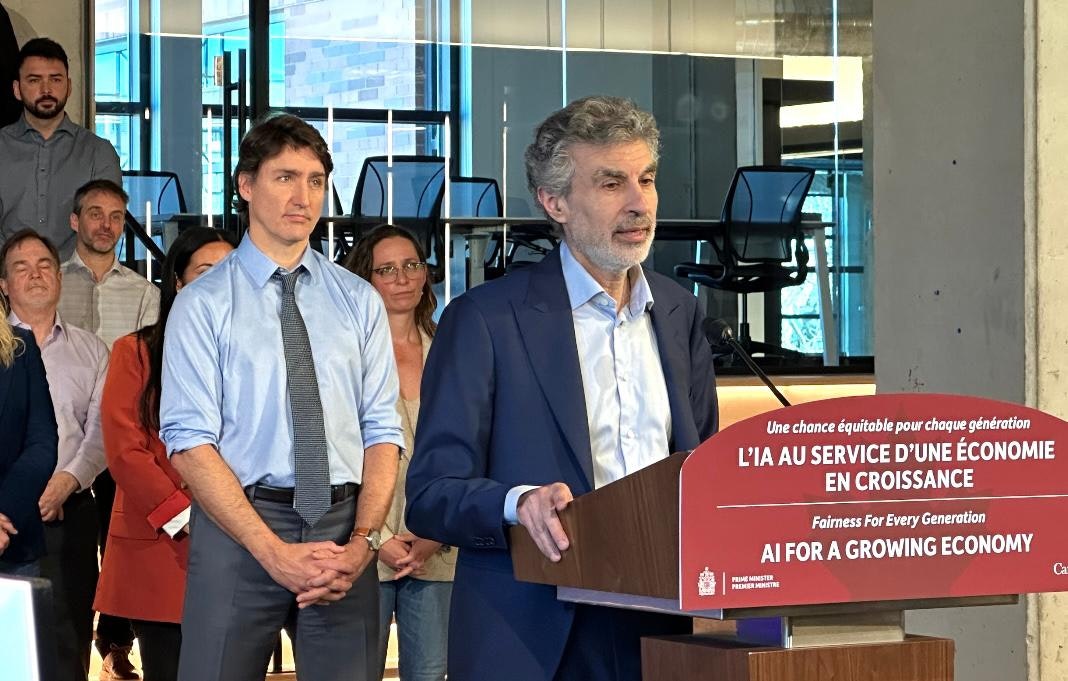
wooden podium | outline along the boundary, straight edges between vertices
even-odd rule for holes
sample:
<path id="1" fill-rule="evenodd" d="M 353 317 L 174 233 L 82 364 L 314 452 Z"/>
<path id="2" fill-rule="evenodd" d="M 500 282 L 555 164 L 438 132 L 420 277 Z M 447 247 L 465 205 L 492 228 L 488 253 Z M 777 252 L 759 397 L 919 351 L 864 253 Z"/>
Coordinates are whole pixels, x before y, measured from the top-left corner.
<path id="1" fill-rule="evenodd" d="M 518 580 L 557 586 L 560 600 L 724 620 L 739 620 L 734 635 L 705 634 L 644 638 L 641 644 L 644 681 L 952 681 L 954 645 L 950 639 L 905 635 L 902 611 L 908 609 L 1015 603 L 1017 596 L 955 598 L 684 612 L 680 609 L 679 532 L 680 471 L 686 454 L 677 454 L 577 499 L 559 515 L 572 544 L 557 564 L 544 558 L 522 526 L 510 528 L 514 574 Z"/>

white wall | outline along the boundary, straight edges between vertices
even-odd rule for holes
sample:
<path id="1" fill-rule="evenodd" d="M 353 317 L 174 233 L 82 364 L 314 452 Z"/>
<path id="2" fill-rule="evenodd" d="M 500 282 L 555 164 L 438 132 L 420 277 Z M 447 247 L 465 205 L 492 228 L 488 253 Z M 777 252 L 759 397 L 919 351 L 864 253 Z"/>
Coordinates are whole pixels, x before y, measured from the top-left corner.
<path id="1" fill-rule="evenodd" d="M 734 54 L 743 42 L 747 49 L 758 49 L 761 54 L 772 52 L 775 35 L 769 27 L 755 35 L 742 35 L 738 19 L 758 10 L 762 17 L 774 11 L 765 0 L 755 3 L 760 7 L 739 6 L 737 0 L 644 0 L 566 0 L 566 26 L 563 26 L 562 1 L 530 2 L 526 0 L 471 0 L 472 42 L 479 44 L 552 47 L 560 47 L 565 41 L 569 48 L 670 51 L 709 54 Z"/>

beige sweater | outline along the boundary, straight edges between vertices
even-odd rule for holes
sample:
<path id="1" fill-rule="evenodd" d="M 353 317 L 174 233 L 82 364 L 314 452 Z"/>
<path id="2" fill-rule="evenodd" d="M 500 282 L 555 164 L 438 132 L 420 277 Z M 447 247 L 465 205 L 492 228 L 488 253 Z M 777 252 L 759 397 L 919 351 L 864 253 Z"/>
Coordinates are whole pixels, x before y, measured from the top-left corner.
<path id="1" fill-rule="evenodd" d="M 408 530 L 404 522 L 406 476 L 414 443 L 415 432 L 420 400 L 406 400 L 401 396 L 396 405 L 401 419 L 405 448 L 401 455 L 396 485 L 391 505 L 381 532 L 383 542 Z M 457 551 L 454 547 L 443 546 L 439 551 L 429 558 L 424 565 L 426 573 L 412 578 L 432 581 L 453 581 Z M 378 561 L 378 572 L 380 581 L 391 581 L 395 570 Z M 423 353 L 424 363 L 431 342 L 429 337 L 423 334 Z"/>

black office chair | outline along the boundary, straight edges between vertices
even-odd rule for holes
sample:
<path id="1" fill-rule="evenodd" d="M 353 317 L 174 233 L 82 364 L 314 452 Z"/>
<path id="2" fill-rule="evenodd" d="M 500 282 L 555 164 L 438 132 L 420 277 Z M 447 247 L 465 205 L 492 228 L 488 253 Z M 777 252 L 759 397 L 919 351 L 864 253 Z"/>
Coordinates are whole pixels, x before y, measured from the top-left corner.
<path id="1" fill-rule="evenodd" d="M 814 169 L 790 166 L 752 166 L 738 168 L 725 201 L 719 228 L 709 240 L 717 261 L 709 264 L 683 263 L 675 266 L 675 273 L 701 285 L 742 294 L 742 303 L 738 339 L 748 351 L 773 355 L 795 355 L 800 354 L 769 343 L 752 342 L 749 332 L 747 294 L 781 289 L 801 284 L 807 277 L 809 253 L 800 227 L 802 206 L 814 177 Z"/>
<path id="2" fill-rule="evenodd" d="M 324 193 L 324 197 L 321 212 L 321 219 L 325 219 L 330 216 L 343 217 L 344 211 L 339 194 L 335 185 L 330 193 Z M 342 230 L 337 230 L 334 237 L 335 261 L 340 262 L 351 247 L 351 243 L 347 238 L 347 234 Z M 313 233 L 310 242 L 312 248 L 323 254 L 329 253 L 329 242 L 324 232 L 319 235 Z M 330 212 L 332 198 L 333 212 Z"/>
<path id="3" fill-rule="evenodd" d="M 186 203 L 177 174 L 166 171 L 131 170 L 122 172 L 123 187 L 129 196 L 128 212 L 144 226 L 146 219 L 146 203 L 150 205 L 153 222 L 167 220 L 175 214 L 187 212 Z"/>
<path id="4" fill-rule="evenodd" d="M 345 214 L 339 194 L 336 185 L 334 185 L 330 194 L 324 194 L 321 216 L 326 218 L 330 213 L 330 204 L 332 197 L 333 209 L 332 216 L 341 216 Z"/>
<path id="5" fill-rule="evenodd" d="M 466 217 L 501 217 L 503 202 L 496 179 L 479 177 L 450 177 L 450 215 Z M 487 249 L 484 264 L 489 265 L 498 259 L 502 261 L 496 266 L 486 266 L 486 279 L 493 278 L 503 272 L 506 251 L 501 248 L 502 243 L 501 234 L 497 233 L 491 237 L 492 245 Z M 444 202 L 444 191 L 441 191 L 433 213 L 443 220 Z"/>
<path id="6" fill-rule="evenodd" d="M 502 213 L 502 197 L 496 180 L 491 178 L 473 177 L 450 177 L 450 212 L 453 216 L 476 217 L 500 217 Z M 440 217 L 443 206 L 444 198 L 443 191 L 438 197 L 435 211 Z"/>
<path id="7" fill-rule="evenodd" d="M 431 268 L 432 282 L 442 281 L 444 274 L 443 245 L 437 237 L 437 220 L 444 183 L 445 157 L 418 155 L 394 155 L 392 173 L 393 180 L 392 203 L 393 222 L 411 230 L 421 242 L 436 266 Z M 388 156 L 374 156 L 365 159 L 357 184 L 352 207 L 352 215 L 379 218 L 385 223 L 388 215 Z"/>
<path id="8" fill-rule="evenodd" d="M 422 155 L 394 155 L 393 160 L 393 216 L 430 218 L 444 182 L 445 161 L 444 157 Z M 387 213 L 387 182 L 388 156 L 375 156 L 366 158 L 359 177 L 353 200 L 352 215 L 385 217 Z"/>
<path id="9" fill-rule="evenodd" d="M 138 260 L 142 257 L 154 257 L 160 267 L 163 261 L 163 251 L 154 239 L 161 231 L 154 229 L 149 234 L 146 205 L 150 206 L 153 224 L 158 225 L 172 218 L 176 213 L 187 213 L 185 198 L 177 174 L 168 171 L 128 170 L 122 172 L 122 185 L 129 198 L 125 219 L 125 229 L 117 251 L 123 254 L 123 265 L 136 269 Z M 139 253 L 138 241 L 147 253 Z"/>

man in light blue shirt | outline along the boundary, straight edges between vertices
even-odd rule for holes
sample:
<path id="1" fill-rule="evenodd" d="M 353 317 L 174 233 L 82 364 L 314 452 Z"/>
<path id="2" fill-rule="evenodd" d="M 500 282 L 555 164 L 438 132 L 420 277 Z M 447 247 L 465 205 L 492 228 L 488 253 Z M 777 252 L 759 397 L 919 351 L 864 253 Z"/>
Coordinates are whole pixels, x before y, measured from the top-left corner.
<path id="1" fill-rule="evenodd" d="M 261 679 L 277 632 L 288 619 L 295 616 L 298 674 L 311 678 L 371 678 L 376 673 L 377 617 L 377 575 L 367 568 L 376 558 L 378 531 L 390 504 L 403 437 L 396 410 L 398 384 L 385 309 L 370 285 L 310 249 L 307 241 L 319 217 L 332 161 L 319 132 L 294 116 L 277 116 L 255 126 L 242 141 L 234 180 L 239 192 L 238 210 L 248 220 L 248 231 L 239 248 L 188 287 L 177 297 L 167 324 L 161 399 L 161 436 L 172 462 L 194 494 L 190 554 L 179 678 L 193 681 Z"/>

